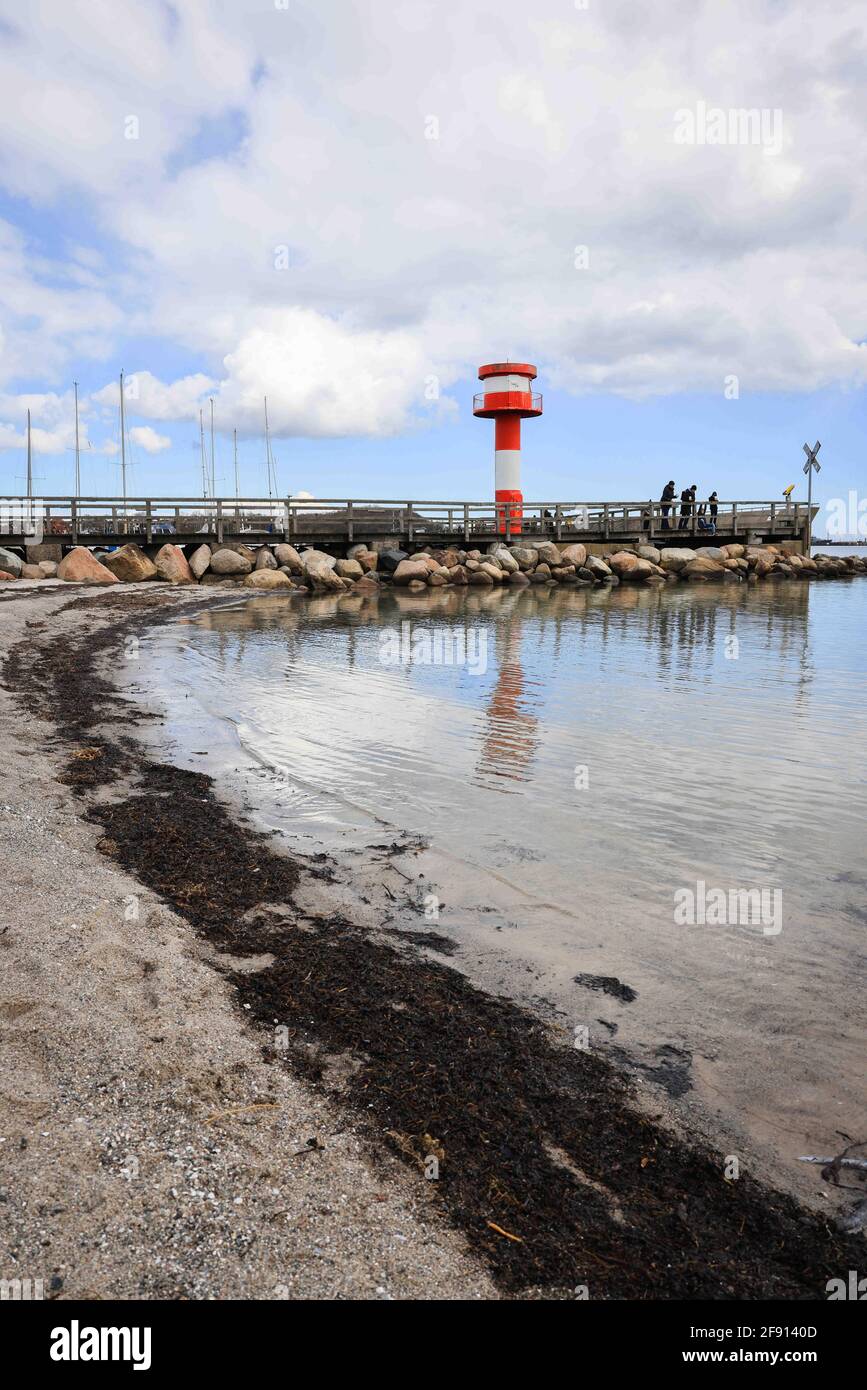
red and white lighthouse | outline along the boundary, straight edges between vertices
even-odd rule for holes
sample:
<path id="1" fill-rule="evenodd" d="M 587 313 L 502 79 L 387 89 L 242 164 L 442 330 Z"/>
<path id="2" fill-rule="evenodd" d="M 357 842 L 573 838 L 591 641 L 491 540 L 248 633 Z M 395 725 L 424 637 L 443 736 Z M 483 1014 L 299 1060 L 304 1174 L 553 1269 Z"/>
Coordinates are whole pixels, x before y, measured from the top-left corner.
<path id="1" fill-rule="evenodd" d="M 522 521 L 522 498 L 520 475 L 521 445 L 521 419 L 542 415 L 542 395 L 533 392 L 532 384 L 537 374 L 535 366 L 525 363 L 502 362 L 481 366 L 478 377 L 483 383 L 483 391 L 474 397 L 474 415 L 495 420 L 495 494 L 498 531 L 513 535 L 520 533 Z"/>

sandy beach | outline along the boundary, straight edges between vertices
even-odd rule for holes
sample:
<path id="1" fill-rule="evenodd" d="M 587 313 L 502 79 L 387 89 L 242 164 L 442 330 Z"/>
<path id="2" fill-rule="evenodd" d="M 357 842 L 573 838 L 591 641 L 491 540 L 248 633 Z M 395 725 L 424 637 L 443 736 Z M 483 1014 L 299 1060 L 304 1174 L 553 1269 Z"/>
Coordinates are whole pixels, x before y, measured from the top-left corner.
<path id="1" fill-rule="evenodd" d="M 497 1297 L 490 1278 L 432 1206 L 430 1185 L 413 1180 L 388 1151 L 373 1152 L 341 1109 L 282 1069 L 266 1063 L 229 986 L 189 927 L 154 894 L 96 849 L 102 833 L 83 819 L 80 801 L 57 777 L 63 760 L 51 724 L 27 710 L 8 687 L 0 691 L 3 748 L 0 874 L 5 886 L 0 935 L 3 966 L 0 1110 L 0 1226 L 4 1277 L 43 1278 L 47 1295 L 65 1298 L 175 1298 L 200 1299 Z M 63 588 L 7 597 L 0 608 L 2 659 L 18 641 L 40 643 L 54 630 L 57 614 L 80 596 Z M 94 594 L 77 613 L 64 612 L 63 632 L 83 642 L 99 623 L 104 595 Z M 191 602 L 162 591 L 162 604 Z"/>
<path id="2" fill-rule="evenodd" d="M 395 875 L 412 879 L 416 846 L 378 844 L 352 884 L 335 875 L 328 863 L 302 866 L 246 826 L 209 779 L 156 762 L 134 735 L 145 714 L 118 694 L 111 677 L 148 623 L 227 597 L 142 584 L 115 594 L 62 586 L 0 595 L 0 722 L 3 732 L 0 950 L 3 954 L 0 1114 L 0 1224 L 6 1277 L 43 1279 L 50 1297 L 175 1299 L 390 1298 L 581 1297 L 821 1297 L 827 1275 L 854 1263 L 862 1244 L 839 1234 L 830 1221 L 748 1177 L 728 1184 L 705 1137 L 686 1136 L 613 1068 L 508 1001 L 480 991 L 446 963 L 442 939 L 405 932 L 388 907 Z"/>

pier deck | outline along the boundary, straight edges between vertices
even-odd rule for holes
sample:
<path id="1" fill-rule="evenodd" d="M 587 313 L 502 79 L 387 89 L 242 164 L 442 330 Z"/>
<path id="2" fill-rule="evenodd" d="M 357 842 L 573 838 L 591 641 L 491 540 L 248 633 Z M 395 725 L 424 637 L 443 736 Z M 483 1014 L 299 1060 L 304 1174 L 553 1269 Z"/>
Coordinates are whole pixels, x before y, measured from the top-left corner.
<path id="1" fill-rule="evenodd" d="M 808 508 L 806 502 L 748 501 L 719 501 L 715 536 L 702 529 L 696 511 L 681 525 L 679 501 L 665 520 L 660 501 L 524 503 L 520 525 L 500 515 L 492 502 L 327 499 L 142 498 L 46 497 L 33 502 L 33 525 L 21 521 L 28 506 L 27 498 L 0 499 L 0 545 L 19 545 L 28 539 L 23 530 L 42 530 L 42 539 L 59 543 L 64 550 L 76 545 L 95 547 L 120 545 L 132 540 L 139 544 L 247 542 L 253 544 L 278 540 L 333 549 L 357 543 L 390 544 L 399 548 L 428 545 L 485 545 L 498 538 L 517 544 L 522 538 L 584 543 L 594 549 L 638 542 L 696 545 L 809 539 Z"/>

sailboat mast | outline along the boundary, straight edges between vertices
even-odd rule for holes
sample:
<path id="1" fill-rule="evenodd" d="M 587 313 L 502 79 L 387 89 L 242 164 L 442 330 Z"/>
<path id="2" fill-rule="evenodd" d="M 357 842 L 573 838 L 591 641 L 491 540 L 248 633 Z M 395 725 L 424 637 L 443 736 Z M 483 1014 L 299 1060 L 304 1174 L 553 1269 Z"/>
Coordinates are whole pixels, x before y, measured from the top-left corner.
<path id="1" fill-rule="evenodd" d="M 211 493 L 212 497 L 216 497 L 215 476 L 215 443 L 214 420 L 214 399 L 210 398 L 210 434 L 211 456 Z"/>
<path id="2" fill-rule="evenodd" d="M 238 465 L 237 442 L 237 430 L 233 429 L 233 450 L 234 472 L 235 494 L 236 504 L 239 500 L 239 474 Z"/>
<path id="3" fill-rule="evenodd" d="M 124 390 L 124 374 L 122 369 L 120 375 L 120 422 L 121 446 L 122 491 L 124 506 L 124 516 L 126 513 L 127 488 L 126 473 L 125 423 Z"/>
<path id="4" fill-rule="evenodd" d="M 269 501 L 272 497 L 272 467 L 270 437 L 268 417 L 267 395 L 264 400 L 265 429 L 266 451 L 266 462 Z"/>
<path id="5" fill-rule="evenodd" d="M 78 387 L 77 380 L 74 384 L 75 410 L 75 495 L 77 500 L 80 496 L 80 449 L 79 426 Z"/>
<path id="6" fill-rule="evenodd" d="M 27 495 L 28 499 L 32 499 L 32 458 L 31 435 L 31 412 L 28 407 L 27 416 Z"/>
<path id="7" fill-rule="evenodd" d="M 269 498 L 279 496 L 279 491 L 276 464 L 272 450 L 268 416 L 267 397 L 264 397 L 265 411 L 266 455 L 266 462 L 267 466 Z"/>
<path id="8" fill-rule="evenodd" d="M 208 495 L 208 481 L 204 439 L 203 412 L 200 407 L 200 445 L 202 476 L 203 499 L 206 499 Z"/>

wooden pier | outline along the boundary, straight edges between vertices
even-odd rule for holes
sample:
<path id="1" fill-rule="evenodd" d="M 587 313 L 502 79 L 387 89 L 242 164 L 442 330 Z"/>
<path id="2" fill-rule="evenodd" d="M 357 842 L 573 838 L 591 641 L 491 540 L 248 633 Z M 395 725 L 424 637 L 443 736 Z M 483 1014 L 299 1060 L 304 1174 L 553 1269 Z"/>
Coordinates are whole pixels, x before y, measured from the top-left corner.
<path id="1" fill-rule="evenodd" d="M 29 503 L 22 497 L 0 500 L 0 545 L 20 545 L 40 539 L 67 550 L 73 546 L 110 547 L 133 541 L 141 545 L 242 542 L 254 545 L 277 540 L 340 551 L 357 542 L 404 549 L 429 545 L 485 545 L 498 538 L 513 544 L 542 538 L 565 543 L 581 541 L 594 553 L 620 543 L 684 544 L 691 546 L 787 541 L 809 542 L 810 519 L 806 502 L 734 500 L 717 502 L 716 534 L 702 528 L 701 498 L 688 517 L 680 518 L 680 502 L 665 504 L 658 501 L 555 502 L 524 503 L 519 525 L 489 502 L 333 499 L 189 498 L 151 498 L 45 497 L 33 502 L 28 537 L 21 519 Z"/>

